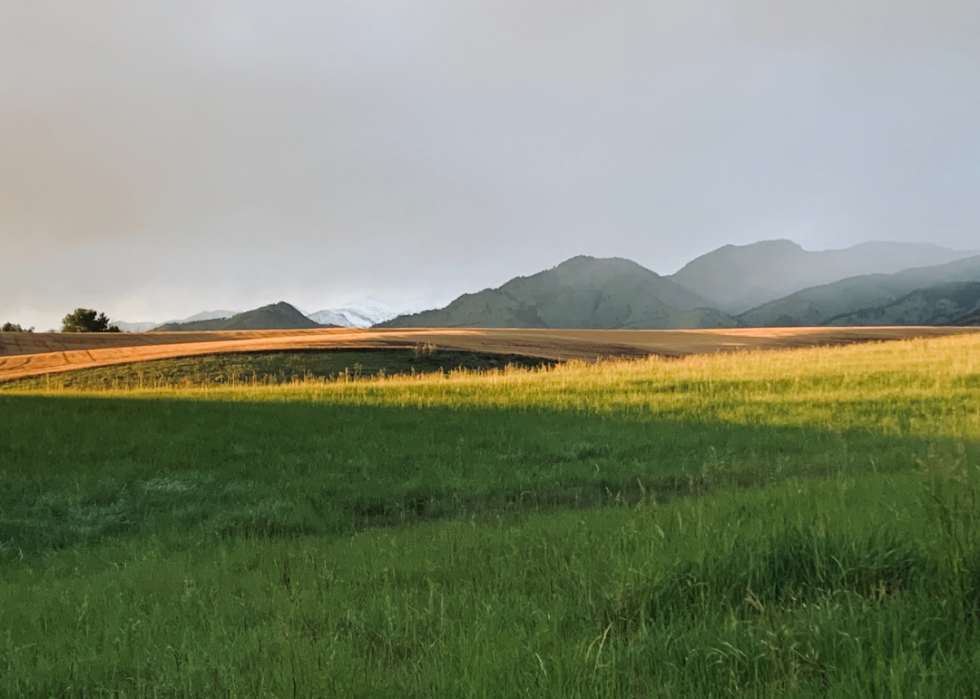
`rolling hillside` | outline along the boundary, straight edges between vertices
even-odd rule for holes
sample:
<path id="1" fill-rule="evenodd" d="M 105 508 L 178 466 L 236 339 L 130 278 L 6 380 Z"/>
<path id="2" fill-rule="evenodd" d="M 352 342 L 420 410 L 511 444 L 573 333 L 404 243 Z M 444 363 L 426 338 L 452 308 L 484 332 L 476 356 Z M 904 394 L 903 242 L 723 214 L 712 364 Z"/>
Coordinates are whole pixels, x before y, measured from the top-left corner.
<path id="1" fill-rule="evenodd" d="M 737 314 L 808 288 L 828 284 L 851 277 L 874 274 L 892 274 L 908 268 L 947 264 L 977 253 L 956 251 L 929 244 L 869 242 L 845 249 L 812 252 L 789 240 L 774 240 L 742 246 L 727 245 L 694 260 L 669 278 L 708 300 L 710 305 L 727 313 Z M 907 293 L 913 290 L 903 287 Z"/>
<path id="2" fill-rule="evenodd" d="M 154 331 L 164 332 L 183 331 L 214 331 L 247 330 L 298 329 L 310 329 L 336 326 L 324 326 L 304 316 L 299 310 L 284 301 L 238 314 L 229 318 L 195 321 L 184 323 L 170 323 L 157 327 Z"/>
<path id="3" fill-rule="evenodd" d="M 736 317 L 743 325 L 755 327 L 798 326 L 826 325 L 834 318 L 839 325 L 849 315 L 857 322 L 854 314 L 884 307 L 918 290 L 955 282 L 980 282 L 980 255 L 947 264 L 909 269 L 893 274 L 877 274 L 854 277 L 830 284 L 809 288 L 755 308 Z"/>
<path id="4" fill-rule="evenodd" d="M 829 319 L 826 324 L 834 326 L 885 326 L 908 325 L 951 325 L 958 319 L 975 310 L 980 306 L 980 282 L 954 282 L 917 290 L 889 304 L 875 308 L 869 308 Z"/>
<path id="5" fill-rule="evenodd" d="M 621 328 L 642 329 L 668 327 L 667 319 L 710 304 L 697 294 L 631 261 L 619 258 L 600 259 L 580 255 L 550 269 L 528 277 L 518 277 L 497 288 L 461 296 L 445 308 L 404 316 L 382 323 L 379 327 L 485 327 L 615 329 Z"/>
<path id="6" fill-rule="evenodd" d="M 977 309 L 954 320 L 952 325 L 963 326 L 980 326 L 980 308 Z"/>
<path id="7" fill-rule="evenodd" d="M 715 309 L 707 308 L 698 308 L 657 320 L 650 326 L 654 329 L 672 330 L 679 329 L 718 329 L 742 327 L 742 323 L 735 318 Z"/>

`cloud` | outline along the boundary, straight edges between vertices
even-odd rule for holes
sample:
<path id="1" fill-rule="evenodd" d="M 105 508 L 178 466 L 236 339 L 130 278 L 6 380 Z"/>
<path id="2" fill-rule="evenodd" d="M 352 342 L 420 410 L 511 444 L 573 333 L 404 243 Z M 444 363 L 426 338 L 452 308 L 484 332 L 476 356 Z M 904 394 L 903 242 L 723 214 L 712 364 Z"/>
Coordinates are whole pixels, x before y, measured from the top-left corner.
<path id="1" fill-rule="evenodd" d="M 77 303 L 104 306 L 116 317 L 188 315 L 205 307 L 240 307 L 287 298 L 312 308 L 363 295 L 441 299 L 557 263 L 573 254 L 624 255 L 665 272 L 715 245 L 793 234 L 815 248 L 872 238 L 923 239 L 968 248 L 976 236 L 980 101 L 980 4 L 969 2 L 694 0 L 688 3 L 545 0 L 521 2 L 242 0 L 45 2 L 0 4 L 0 256 L 23 261 L 0 277 L 0 321 L 19 312 L 26 322 L 50 325 Z"/>

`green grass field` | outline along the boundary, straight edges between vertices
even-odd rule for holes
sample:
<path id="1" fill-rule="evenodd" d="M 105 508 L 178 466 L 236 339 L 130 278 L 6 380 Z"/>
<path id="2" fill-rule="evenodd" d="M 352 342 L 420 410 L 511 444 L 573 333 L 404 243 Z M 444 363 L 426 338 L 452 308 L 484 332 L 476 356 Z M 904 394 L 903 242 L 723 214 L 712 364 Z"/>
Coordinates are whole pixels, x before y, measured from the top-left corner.
<path id="1" fill-rule="evenodd" d="M 197 379 L 102 390 L 15 384 L 0 395 L 0 697 L 980 697 L 980 339 L 958 337 L 824 349 L 334 381 L 315 378 L 276 385 L 233 385 L 191 367 Z"/>

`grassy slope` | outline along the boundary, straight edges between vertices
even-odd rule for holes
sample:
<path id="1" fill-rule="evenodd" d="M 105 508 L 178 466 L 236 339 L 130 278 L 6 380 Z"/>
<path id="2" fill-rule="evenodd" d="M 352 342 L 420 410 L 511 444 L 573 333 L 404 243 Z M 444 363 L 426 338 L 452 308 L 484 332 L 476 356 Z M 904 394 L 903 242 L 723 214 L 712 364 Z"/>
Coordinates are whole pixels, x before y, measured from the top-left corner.
<path id="1" fill-rule="evenodd" d="M 0 566 L 0 694 L 171 696 L 860 696 L 976 696 L 978 615 L 976 467 L 980 461 L 980 340 L 970 337 L 782 353 L 732 355 L 492 374 L 267 387 L 0 396 L 0 536 L 6 557 Z"/>

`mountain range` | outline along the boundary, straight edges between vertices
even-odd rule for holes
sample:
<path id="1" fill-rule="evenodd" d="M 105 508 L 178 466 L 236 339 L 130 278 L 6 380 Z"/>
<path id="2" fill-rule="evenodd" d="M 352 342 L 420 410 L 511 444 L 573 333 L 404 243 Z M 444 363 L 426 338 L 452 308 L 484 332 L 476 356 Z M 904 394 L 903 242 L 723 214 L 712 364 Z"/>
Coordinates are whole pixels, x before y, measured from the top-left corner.
<path id="1" fill-rule="evenodd" d="M 918 290 L 940 287 L 955 282 L 980 282 L 980 255 L 947 264 L 928 267 L 917 267 L 888 275 L 882 274 L 861 275 L 825 285 L 809 288 L 762 305 L 739 316 L 740 321 L 748 326 L 768 326 L 845 324 L 846 318 L 864 310 L 882 308 Z M 928 313 L 919 313 L 920 324 L 938 324 L 938 320 L 943 314 L 941 303 L 934 318 Z"/>
<path id="2" fill-rule="evenodd" d="M 351 328 L 366 328 L 399 316 L 401 313 L 393 307 L 380 301 L 371 298 L 335 309 L 318 311 L 307 315 L 307 317 L 321 324 L 334 325 Z"/>
<path id="3" fill-rule="evenodd" d="M 123 332 L 145 332 L 153 330 L 165 325 L 182 324 L 200 321 L 225 319 L 236 315 L 240 311 L 218 310 L 216 311 L 205 311 L 183 319 L 174 319 L 166 321 L 162 323 L 149 321 L 137 322 L 115 321 L 113 322 Z"/>
<path id="4" fill-rule="evenodd" d="M 968 251 L 956 251 L 929 244 L 867 243 L 842 250 L 811 252 L 788 240 L 722 247 L 689 263 L 674 275 L 662 276 L 627 260 L 578 257 L 536 275 L 516 278 L 500 287 L 461 296 L 445 308 L 402 317 L 381 324 L 385 327 L 479 327 L 484 326 L 578 328 L 699 328 L 840 325 L 934 325 L 967 322 L 980 301 L 971 282 L 980 282 L 980 254 Z"/>
<path id="5" fill-rule="evenodd" d="M 506 327 L 603 329 L 664 327 L 670 317 L 688 310 L 710 306 L 709 302 L 698 294 L 629 260 L 619 258 L 601 259 L 581 256 L 570 259 L 554 268 L 528 277 L 518 277 L 497 288 L 461 296 L 445 308 L 403 316 L 381 324 L 385 327 Z"/>
<path id="6" fill-rule="evenodd" d="M 271 310 L 279 303 L 246 312 L 223 310 L 201 312 L 187 318 L 170 320 L 163 322 L 138 322 L 112 321 L 124 332 L 146 332 L 155 330 L 168 331 L 234 329 L 226 326 L 246 324 L 250 325 L 272 323 L 268 328 L 252 327 L 247 329 L 285 329 L 323 326 L 332 327 L 365 328 L 395 317 L 400 314 L 394 307 L 374 299 L 365 299 L 336 309 L 305 313 L 288 304 L 280 303 L 289 307 L 293 312 L 281 308 L 277 311 Z M 228 320 L 246 313 L 245 318 L 237 318 L 233 323 L 211 322 Z M 315 324 L 310 325 L 298 317 L 303 316 Z"/>
<path id="7" fill-rule="evenodd" d="M 807 288 L 824 285 L 853 277 L 872 274 L 891 274 L 910 268 L 946 264 L 978 253 L 956 251 L 930 244 L 879 242 L 870 242 L 839 250 L 807 251 L 796 243 L 788 240 L 774 240 L 741 246 L 727 245 L 695 259 L 669 278 L 700 294 L 719 310 L 736 315 Z"/>
<path id="8" fill-rule="evenodd" d="M 773 240 L 742 246 L 728 245 L 697 258 L 672 275 L 660 275 L 628 259 L 579 256 L 536 274 L 512 279 L 501 286 L 462 295 L 443 308 L 399 316 L 391 306 L 370 299 L 343 307 L 306 314 L 283 302 L 238 314 L 221 310 L 153 327 L 158 330 L 212 330 L 341 327 L 500 327 L 614 329 L 662 329 L 846 325 L 935 325 L 980 323 L 980 255 L 975 251 L 957 251 L 929 244 L 867 243 L 840 250 L 809 252 L 790 240 Z"/>
<path id="9" fill-rule="evenodd" d="M 326 326 L 312 320 L 288 303 L 280 302 L 234 315 L 228 318 L 222 318 L 165 324 L 153 329 L 157 331 L 219 331 L 281 329 L 312 329 Z"/>

